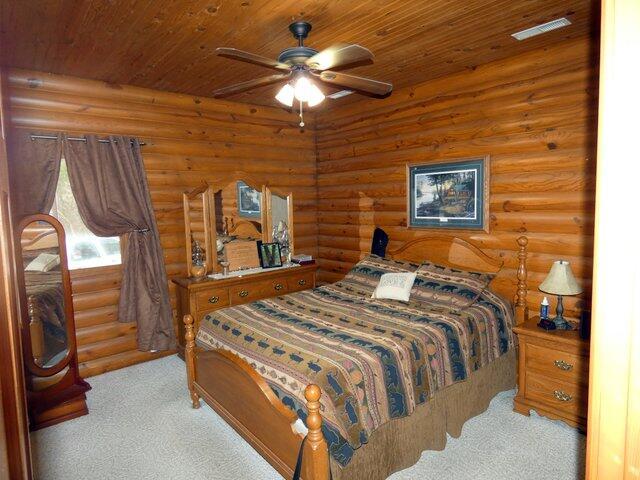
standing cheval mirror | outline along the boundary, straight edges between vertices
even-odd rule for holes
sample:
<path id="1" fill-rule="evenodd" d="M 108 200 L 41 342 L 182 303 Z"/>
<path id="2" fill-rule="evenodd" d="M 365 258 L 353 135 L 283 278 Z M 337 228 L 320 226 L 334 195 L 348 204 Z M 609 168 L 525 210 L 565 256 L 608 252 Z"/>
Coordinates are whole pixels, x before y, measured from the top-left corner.
<path id="1" fill-rule="evenodd" d="M 20 329 L 24 364 L 28 411 L 31 430 L 36 430 L 88 413 L 85 392 L 92 388 L 79 376 L 71 286 L 67 262 L 64 230 L 61 224 L 50 215 L 37 214 L 25 217 L 18 226 L 16 236 L 16 256 L 21 316 Z"/>

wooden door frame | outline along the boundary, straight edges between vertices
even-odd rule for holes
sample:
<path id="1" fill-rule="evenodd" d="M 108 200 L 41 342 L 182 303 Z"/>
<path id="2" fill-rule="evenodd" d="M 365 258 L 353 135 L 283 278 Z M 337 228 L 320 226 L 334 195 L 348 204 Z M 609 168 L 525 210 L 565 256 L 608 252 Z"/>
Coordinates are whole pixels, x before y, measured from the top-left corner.
<path id="1" fill-rule="evenodd" d="M 8 159 L 6 152 L 6 142 L 9 122 L 7 117 L 8 113 L 5 76 L 4 71 L 0 70 L 0 298 L 0 370 L 0 387 L 3 419 L 0 431 L 0 442 L 4 442 L 0 467 L 0 472 L 8 472 L 8 478 L 17 480 L 30 479 L 32 476 L 24 384 L 24 379 L 19 331 L 19 319 L 15 294 L 16 288 L 16 278 L 13 257 L 13 238 L 9 197 L 10 193 L 9 184 Z"/>
<path id="2" fill-rule="evenodd" d="M 640 394 L 640 250 L 637 245 L 640 232 L 637 211 L 637 196 L 640 171 L 637 136 L 637 116 L 640 109 L 640 67 L 638 61 L 640 46 L 640 2 L 636 0 L 602 0 L 598 146 L 597 162 L 592 325 L 587 453 L 587 478 L 591 480 L 626 479 L 640 479 L 640 409 L 638 405 Z"/>

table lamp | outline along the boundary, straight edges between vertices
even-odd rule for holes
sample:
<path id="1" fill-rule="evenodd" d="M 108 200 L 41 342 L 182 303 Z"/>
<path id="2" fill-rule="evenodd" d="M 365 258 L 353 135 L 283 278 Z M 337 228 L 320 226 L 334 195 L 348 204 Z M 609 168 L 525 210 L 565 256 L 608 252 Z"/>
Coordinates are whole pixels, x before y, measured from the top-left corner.
<path id="1" fill-rule="evenodd" d="M 572 326 L 563 318 L 563 310 L 562 297 L 568 295 L 575 295 L 579 294 L 583 291 L 576 281 L 574 277 L 568 261 L 559 260 L 554 262 L 549 273 L 543 282 L 540 284 L 539 289 L 543 292 L 558 296 L 556 312 L 556 316 L 553 320 L 557 329 L 571 330 Z"/>

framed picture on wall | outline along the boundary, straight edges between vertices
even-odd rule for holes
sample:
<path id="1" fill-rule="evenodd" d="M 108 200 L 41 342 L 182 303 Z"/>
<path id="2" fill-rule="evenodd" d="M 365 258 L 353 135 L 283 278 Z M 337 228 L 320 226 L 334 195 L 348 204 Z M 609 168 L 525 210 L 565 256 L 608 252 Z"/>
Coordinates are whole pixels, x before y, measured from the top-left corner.
<path id="1" fill-rule="evenodd" d="M 489 156 L 451 160 L 446 162 L 413 164 L 407 165 L 407 186 L 408 226 L 422 228 L 472 229 L 489 231 Z"/>
<path id="2" fill-rule="evenodd" d="M 238 212 L 239 216 L 244 217 L 261 217 L 261 192 L 249 186 L 242 181 L 237 181 L 237 190 Z"/>

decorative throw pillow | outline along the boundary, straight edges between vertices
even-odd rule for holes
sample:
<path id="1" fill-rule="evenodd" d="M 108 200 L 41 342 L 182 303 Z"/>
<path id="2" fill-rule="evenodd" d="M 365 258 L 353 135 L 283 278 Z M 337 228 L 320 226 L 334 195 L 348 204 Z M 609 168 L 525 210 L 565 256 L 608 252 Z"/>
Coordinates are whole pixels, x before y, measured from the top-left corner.
<path id="1" fill-rule="evenodd" d="M 51 270 L 60 264 L 60 259 L 59 255 L 52 254 L 46 253 L 41 253 L 33 260 L 28 264 L 25 270 L 30 271 L 34 271 L 47 272 Z"/>
<path id="2" fill-rule="evenodd" d="M 420 265 L 406 261 L 390 259 L 371 254 L 365 257 L 353 266 L 342 281 L 343 284 L 347 284 L 352 288 L 361 290 L 370 295 L 378 285 L 381 276 L 386 273 L 392 273 L 415 272 Z"/>
<path id="3" fill-rule="evenodd" d="M 464 271 L 426 262 L 416 271 L 417 276 L 411 293 L 412 301 L 425 302 L 449 307 L 453 311 L 458 311 L 473 305 L 495 276 L 492 274 Z"/>
<path id="4" fill-rule="evenodd" d="M 378 285 L 370 298 L 379 299 L 383 299 L 400 300 L 408 303 L 411 292 L 416 276 L 415 272 L 411 273 L 405 272 L 407 273 L 386 273 L 381 276 Z"/>

